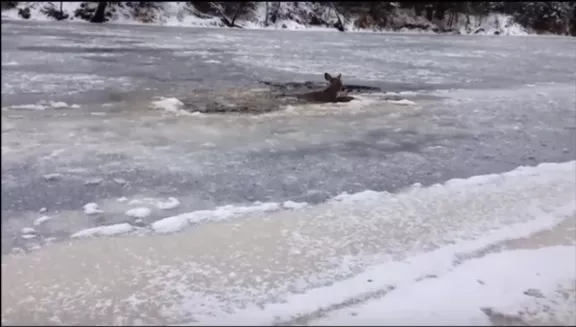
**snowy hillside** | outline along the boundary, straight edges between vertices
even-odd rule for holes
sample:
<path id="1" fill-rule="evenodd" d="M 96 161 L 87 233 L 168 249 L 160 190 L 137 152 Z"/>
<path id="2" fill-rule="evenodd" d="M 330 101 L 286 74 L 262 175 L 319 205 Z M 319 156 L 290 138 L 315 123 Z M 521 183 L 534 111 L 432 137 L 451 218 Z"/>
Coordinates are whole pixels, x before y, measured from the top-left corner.
<path id="1" fill-rule="evenodd" d="M 99 3 L 93 2 L 11 2 L 3 4 L 2 19 L 92 21 L 100 9 L 103 21 L 126 24 L 151 24 L 167 26 L 206 27 L 229 27 L 259 29 L 264 28 L 299 30 L 314 29 L 353 31 L 391 31 L 494 35 L 527 35 L 535 30 L 531 27 L 526 27 L 517 22 L 513 15 L 497 11 L 482 11 L 482 14 L 474 14 L 480 11 L 458 6 L 432 9 L 431 4 L 421 8 L 393 2 L 378 2 L 379 9 L 372 3 L 325 2 L 119 2 L 97 8 Z M 547 23 L 546 28 L 539 26 L 540 30 L 557 34 L 566 34 L 569 30 L 568 24 L 569 16 L 558 14 L 554 23 Z M 569 7 L 563 8 L 561 12 L 569 12 Z"/>

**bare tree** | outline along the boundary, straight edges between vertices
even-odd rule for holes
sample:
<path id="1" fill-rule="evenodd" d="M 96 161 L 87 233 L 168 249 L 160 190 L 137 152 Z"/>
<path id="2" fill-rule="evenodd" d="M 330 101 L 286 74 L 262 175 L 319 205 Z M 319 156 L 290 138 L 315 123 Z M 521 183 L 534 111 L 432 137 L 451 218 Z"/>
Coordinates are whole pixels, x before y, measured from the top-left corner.
<path id="1" fill-rule="evenodd" d="M 96 10 L 95 13 L 91 19 L 90 22 L 95 23 L 103 23 L 105 20 L 105 11 L 108 4 L 108 2 L 99 2 Z"/>
<path id="2" fill-rule="evenodd" d="M 231 27 L 242 28 L 242 27 L 235 24 L 235 21 L 238 15 L 243 8 L 245 4 L 245 1 L 242 1 L 238 6 L 235 13 L 233 18 L 231 19 L 228 18 L 221 5 L 213 2 L 210 2 L 212 8 L 216 10 L 220 16 L 220 21 L 228 27 Z"/>
<path id="3" fill-rule="evenodd" d="M 344 24 L 343 25 L 341 18 L 340 20 L 340 15 L 338 11 L 333 3 L 334 2 L 330 2 L 330 4 L 335 13 L 336 16 L 338 20 L 338 25 L 337 23 L 336 27 L 339 31 L 343 32 L 345 31 Z"/>

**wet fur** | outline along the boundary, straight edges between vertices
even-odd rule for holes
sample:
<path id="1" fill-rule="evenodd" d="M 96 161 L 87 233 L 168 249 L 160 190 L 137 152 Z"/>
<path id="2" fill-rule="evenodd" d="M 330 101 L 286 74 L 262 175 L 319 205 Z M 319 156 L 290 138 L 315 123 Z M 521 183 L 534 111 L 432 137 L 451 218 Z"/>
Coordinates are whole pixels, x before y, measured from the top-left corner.
<path id="1" fill-rule="evenodd" d="M 343 84 L 341 80 L 341 73 L 337 77 L 333 77 L 329 74 L 325 72 L 324 77 L 329 83 L 328 87 L 322 91 L 317 91 L 303 94 L 298 96 L 298 98 L 313 102 L 327 103 L 330 102 L 348 102 L 352 99 L 346 99 L 343 101 L 339 101 L 338 93 L 343 89 Z"/>

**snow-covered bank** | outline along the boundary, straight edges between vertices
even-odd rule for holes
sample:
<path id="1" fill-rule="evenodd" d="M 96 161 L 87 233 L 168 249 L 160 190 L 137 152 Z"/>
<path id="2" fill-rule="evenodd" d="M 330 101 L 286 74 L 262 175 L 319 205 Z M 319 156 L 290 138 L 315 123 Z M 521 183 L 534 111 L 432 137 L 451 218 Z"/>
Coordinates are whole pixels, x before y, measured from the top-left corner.
<path id="1" fill-rule="evenodd" d="M 396 8 L 389 13 L 383 23 L 377 23 L 373 18 L 367 19 L 365 14 L 353 12 L 343 12 L 336 14 L 332 7 L 326 3 L 302 2 L 250 2 L 244 10 L 239 12 L 238 18 L 232 23 L 239 27 L 251 29 L 270 29 L 338 31 L 336 27 L 342 24 L 345 30 L 361 32 L 425 32 L 429 33 L 442 32 L 454 34 L 489 35 L 525 35 L 531 32 L 513 20 L 511 16 L 498 13 L 492 13 L 485 16 L 450 13 L 442 20 L 429 20 L 421 15 L 416 15 L 413 9 Z M 227 22 L 237 13 L 230 13 L 219 3 L 213 2 L 203 5 L 193 5 L 188 2 L 152 2 L 143 8 L 131 2 L 121 2 L 107 8 L 106 17 L 108 22 L 124 24 L 146 24 L 185 27 L 226 27 Z M 2 19 L 23 19 L 53 21 L 60 11 L 61 6 L 64 21 L 86 21 L 95 13 L 96 4 L 88 2 L 20 2 L 15 8 L 3 10 Z"/>
<path id="2" fill-rule="evenodd" d="M 576 246 L 570 245 L 547 247 L 539 249 L 506 251 L 471 260 L 455 268 L 444 275 L 431 277 L 402 287 L 380 298 L 330 313 L 308 325 L 373 325 L 377 326 L 386 325 L 480 325 L 484 326 L 497 325 L 576 325 L 576 296 L 575 292 L 576 260 Z"/>
<path id="3" fill-rule="evenodd" d="M 327 310 L 334 310 L 369 297 L 411 289 L 415 282 L 433 276 L 447 276 L 460 265 L 465 269 L 466 262 L 493 250 L 505 241 L 525 237 L 544 230 L 558 228 L 571 245 L 574 240 L 571 230 L 576 208 L 575 161 L 557 164 L 542 164 L 536 167 L 521 167 L 510 172 L 451 181 L 427 187 L 415 186 L 397 194 L 370 192 L 341 196 L 325 203 L 296 210 L 246 213 L 243 218 L 200 224 L 181 233 L 141 237 L 83 239 L 50 246 L 28 254 L 4 256 L 2 270 L 2 317 L 6 323 L 21 324 L 61 323 L 68 324 L 175 324 L 196 321 L 201 324 L 269 324 L 310 319 Z M 564 249 L 551 258 L 568 265 L 572 253 L 570 249 Z M 549 276 L 542 274 L 542 278 L 554 283 L 557 275 Z M 538 287 L 542 284 L 529 282 L 530 287 Z"/>

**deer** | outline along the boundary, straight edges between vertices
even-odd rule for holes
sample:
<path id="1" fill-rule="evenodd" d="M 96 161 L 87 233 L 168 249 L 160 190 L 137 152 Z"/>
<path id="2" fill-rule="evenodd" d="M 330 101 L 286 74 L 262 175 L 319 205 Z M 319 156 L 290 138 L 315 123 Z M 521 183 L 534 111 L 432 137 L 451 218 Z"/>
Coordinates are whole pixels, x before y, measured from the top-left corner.
<path id="1" fill-rule="evenodd" d="M 340 73 L 337 77 L 332 77 L 329 73 L 325 73 L 324 77 L 329 83 L 328 87 L 322 91 L 318 91 L 297 95 L 298 98 L 313 102 L 325 103 L 332 102 L 347 102 L 351 101 L 354 97 L 345 96 L 339 97 L 338 95 L 340 91 L 344 89 L 343 84 L 341 79 L 342 75 Z"/>

